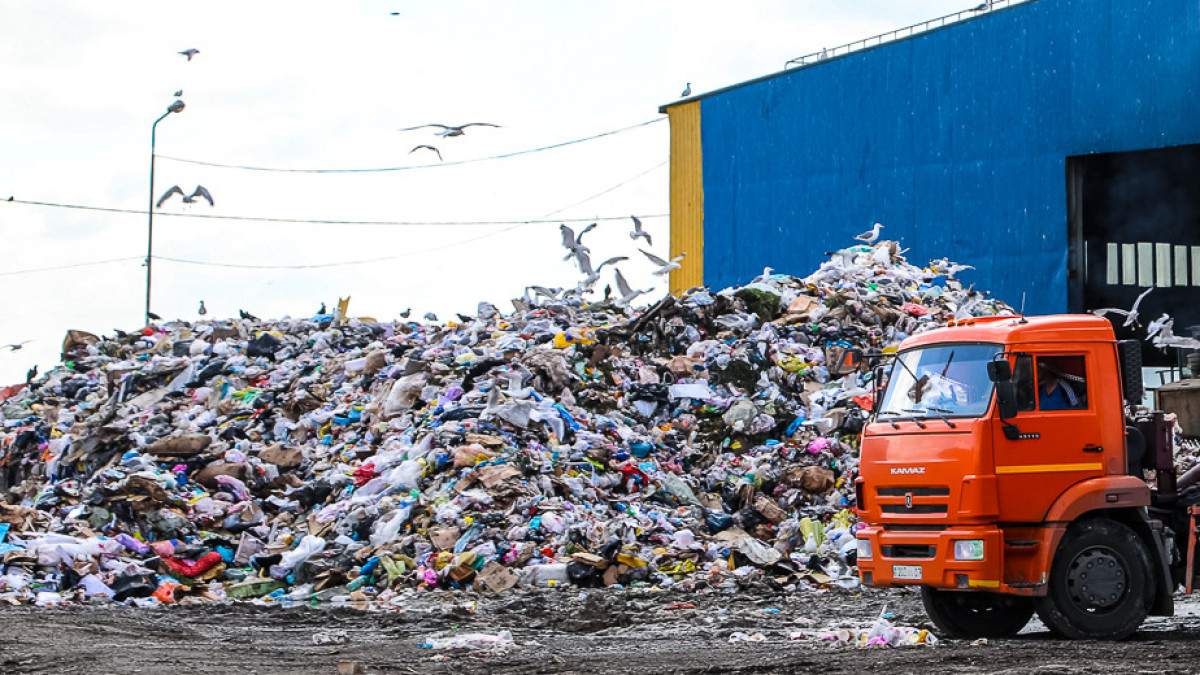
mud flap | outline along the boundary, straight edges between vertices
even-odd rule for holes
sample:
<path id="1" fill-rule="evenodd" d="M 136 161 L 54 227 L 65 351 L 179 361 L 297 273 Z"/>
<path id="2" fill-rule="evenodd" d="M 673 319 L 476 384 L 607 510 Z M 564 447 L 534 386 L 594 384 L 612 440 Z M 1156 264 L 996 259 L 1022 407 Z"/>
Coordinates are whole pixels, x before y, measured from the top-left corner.
<path id="1" fill-rule="evenodd" d="M 1140 520 L 1138 524 L 1141 536 L 1151 542 L 1157 569 L 1155 598 L 1148 615 L 1157 616 L 1174 616 L 1173 583 L 1170 568 L 1172 537 L 1161 521 L 1150 517 L 1145 507 L 1137 509 Z"/>

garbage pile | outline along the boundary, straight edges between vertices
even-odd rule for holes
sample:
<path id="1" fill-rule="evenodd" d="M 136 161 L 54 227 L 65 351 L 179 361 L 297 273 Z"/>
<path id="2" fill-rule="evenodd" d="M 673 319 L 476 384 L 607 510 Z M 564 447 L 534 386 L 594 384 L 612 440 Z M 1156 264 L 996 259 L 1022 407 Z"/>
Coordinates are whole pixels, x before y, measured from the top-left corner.
<path id="1" fill-rule="evenodd" d="M 482 302 L 476 315 L 449 322 L 346 320 L 340 313 L 301 318 L 173 321 L 106 338 L 71 330 L 64 342 L 63 363 L 27 386 L 10 388 L 0 401 L 0 600 L 13 603 L 131 602 L 141 604 L 222 600 L 386 603 L 414 590 L 471 588 L 501 593 L 518 585 L 651 586 L 731 592 L 755 586 L 774 589 L 856 584 L 853 504 L 858 440 L 872 388 L 870 369 L 839 367 L 846 348 L 888 349 L 907 336 L 959 318 L 1012 312 L 1010 308 L 956 281 L 945 260 L 923 268 L 907 263 L 894 241 L 840 250 L 805 279 L 765 271 L 745 286 L 715 291 L 699 287 L 636 310 L 554 291 L 515 301 L 511 315 Z"/>

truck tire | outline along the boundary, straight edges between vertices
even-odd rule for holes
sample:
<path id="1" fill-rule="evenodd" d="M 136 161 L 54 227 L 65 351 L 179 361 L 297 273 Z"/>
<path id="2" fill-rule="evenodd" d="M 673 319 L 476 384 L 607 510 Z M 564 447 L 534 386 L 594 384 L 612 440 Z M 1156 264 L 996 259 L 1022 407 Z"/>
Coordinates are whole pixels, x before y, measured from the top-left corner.
<path id="1" fill-rule="evenodd" d="M 1047 595 L 1035 601 L 1035 608 L 1042 621 L 1056 634 L 1073 639 L 1122 640 L 1132 635 L 1145 619 L 1154 600 L 1155 579 L 1149 551 L 1138 535 L 1124 524 L 1108 519 L 1093 519 L 1078 523 L 1070 528 L 1056 553 L 1051 567 Z"/>
<path id="2" fill-rule="evenodd" d="M 1025 626 L 1034 613 L 1033 601 L 1029 598 L 986 592 L 956 592 L 922 587 L 921 594 L 926 613 L 945 637 L 960 639 L 1007 637 L 1014 635 Z"/>

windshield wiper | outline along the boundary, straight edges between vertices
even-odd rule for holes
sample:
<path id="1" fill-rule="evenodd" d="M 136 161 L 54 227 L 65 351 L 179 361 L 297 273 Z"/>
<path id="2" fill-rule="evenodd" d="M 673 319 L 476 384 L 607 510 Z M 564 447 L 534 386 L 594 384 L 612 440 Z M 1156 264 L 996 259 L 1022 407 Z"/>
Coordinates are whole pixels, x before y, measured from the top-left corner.
<path id="1" fill-rule="evenodd" d="M 925 429 L 926 425 L 921 422 L 915 415 L 910 419 L 921 429 Z M 912 413 L 925 413 L 925 410 L 915 409 L 904 409 L 905 412 Z"/>
<path id="2" fill-rule="evenodd" d="M 937 417 L 945 422 L 949 428 L 956 428 L 957 425 L 948 419 L 945 415 L 947 414 L 951 414 L 955 411 L 934 407 L 929 407 L 927 410 L 938 413 L 943 413 Z"/>
<path id="3" fill-rule="evenodd" d="M 896 422 L 894 418 L 889 418 L 886 419 L 895 430 L 900 428 Z M 900 416 L 896 411 L 882 411 L 879 415 L 891 415 Z"/>

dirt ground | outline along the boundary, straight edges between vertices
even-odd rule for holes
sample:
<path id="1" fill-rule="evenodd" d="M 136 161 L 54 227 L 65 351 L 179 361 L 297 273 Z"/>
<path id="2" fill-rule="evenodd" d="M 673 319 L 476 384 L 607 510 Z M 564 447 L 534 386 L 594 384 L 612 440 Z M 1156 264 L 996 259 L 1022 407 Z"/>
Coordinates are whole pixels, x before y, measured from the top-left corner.
<path id="1" fill-rule="evenodd" d="M 640 590 L 599 590 L 562 589 L 483 597 L 460 594 L 422 597 L 400 611 L 263 607 L 247 604 L 199 605 L 149 609 L 124 607 L 0 608 L 0 673 L 170 674 L 197 673 L 338 673 L 340 662 L 360 662 L 365 673 L 757 673 L 764 672 L 863 673 L 957 672 L 1006 673 L 1200 673 L 1200 600 L 1179 598 L 1176 618 L 1151 618 L 1133 639 L 1118 643 L 1074 642 L 1054 639 L 1036 620 L 1013 640 L 992 640 L 983 646 L 945 639 L 935 646 L 857 649 L 812 639 L 788 640 L 788 634 L 811 623 L 814 628 L 868 627 L 886 606 L 895 625 L 929 627 L 916 593 L 888 591 L 801 593 L 786 595 L 706 595 Z M 510 631 L 514 640 L 507 648 L 447 650 L 426 647 L 431 637 Z M 734 632 L 763 633 L 766 641 L 730 644 Z M 695 604 L 695 609 L 670 607 L 679 603 Z"/>

